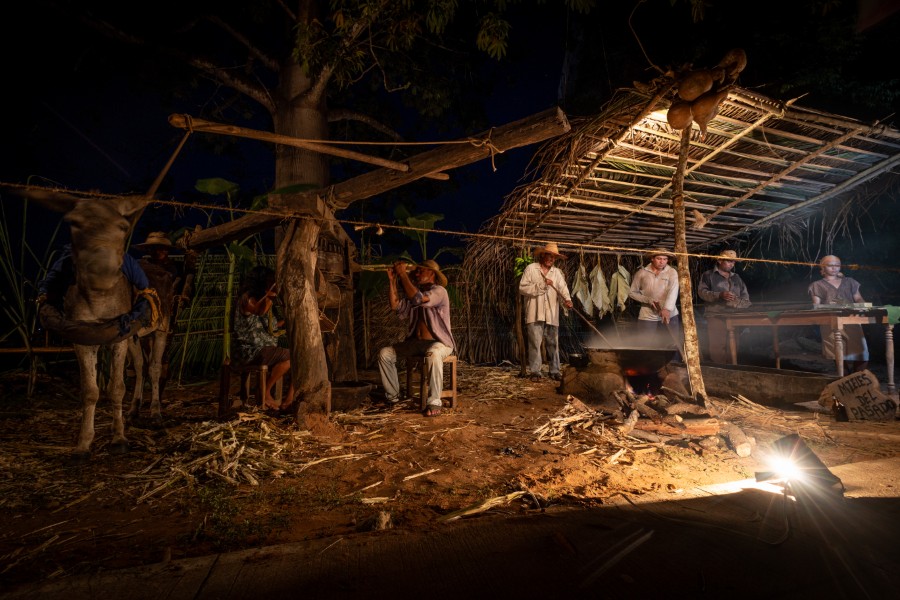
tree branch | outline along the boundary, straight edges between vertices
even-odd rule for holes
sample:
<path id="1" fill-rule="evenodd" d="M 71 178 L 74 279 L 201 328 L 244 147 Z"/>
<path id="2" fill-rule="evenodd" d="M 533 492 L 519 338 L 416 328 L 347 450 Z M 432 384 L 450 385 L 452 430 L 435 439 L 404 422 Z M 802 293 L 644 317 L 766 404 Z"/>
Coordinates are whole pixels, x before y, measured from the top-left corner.
<path id="1" fill-rule="evenodd" d="M 204 18 L 220 28 L 247 49 L 249 53 L 260 61 L 265 67 L 274 72 L 278 72 L 280 68 L 279 61 L 269 56 L 257 47 L 244 35 L 218 17 L 213 15 L 206 15 Z"/>
<path id="2" fill-rule="evenodd" d="M 248 79 L 240 78 L 233 69 L 228 69 L 211 61 L 210 59 L 195 57 L 173 47 L 153 44 L 142 38 L 122 30 L 108 22 L 79 15 L 80 20 L 88 26 L 109 38 L 134 46 L 144 47 L 153 46 L 159 51 L 183 63 L 194 67 L 224 85 L 232 88 L 257 101 L 273 115 L 275 110 L 275 103 L 265 88 Z"/>
<path id="3" fill-rule="evenodd" d="M 327 118 L 329 122 L 346 121 L 357 121 L 365 124 L 395 141 L 399 142 L 403 141 L 403 137 L 397 132 L 371 116 L 355 111 L 348 109 L 333 109 L 328 111 Z"/>
<path id="4" fill-rule="evenodd" d="M 297 15 L 285 4 L 283 0 L 276 0 L 276 2 L 285 12 L 289 16 L 291 21 L 296 22 L 297 20 Z"/>
<path id="5" fill-rule="evenodd" d="M 318 105 L 323 97 L 328 83 L 329 83 L 337 65 L 344 59 L 363 31 L 367 30 L 380 12 L 380 8 L 378 11 L 373 11 L 367 18 L 357 21 L 352 27 L 348 35 L 343 38 L 337 50 L 331 63 L 322 68 L 314 84 L 305 94 L 306 98 L 314 104 Z"/>

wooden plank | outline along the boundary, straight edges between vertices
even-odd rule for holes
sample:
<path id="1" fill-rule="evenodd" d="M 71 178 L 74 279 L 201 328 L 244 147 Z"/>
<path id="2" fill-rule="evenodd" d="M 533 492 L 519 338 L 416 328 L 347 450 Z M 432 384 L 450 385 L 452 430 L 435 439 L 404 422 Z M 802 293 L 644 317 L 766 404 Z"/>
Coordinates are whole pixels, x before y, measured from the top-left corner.
<path id="1" fill-rule="evenodd" d="M 714 418 L 684 419 L 683 423 L 679 425 L 674 425 L 667 422 L 656 423 L 646 419 L 640 419 L 635 423 L 634 428 L 644 431 L 648 431 L 660 434 L 667 435 L 711 436 L 718 435 L 720 428 L 718 420 Z"/>

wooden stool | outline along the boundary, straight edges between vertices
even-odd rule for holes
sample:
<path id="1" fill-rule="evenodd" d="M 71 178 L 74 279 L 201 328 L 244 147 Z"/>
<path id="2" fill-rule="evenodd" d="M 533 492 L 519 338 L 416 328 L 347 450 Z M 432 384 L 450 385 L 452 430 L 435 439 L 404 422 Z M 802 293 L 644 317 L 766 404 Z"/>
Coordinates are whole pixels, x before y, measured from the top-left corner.
<path id="1" fill-rule="evenodd" d="M 239 397 L 243 405 L 249 405 L 251 375 L 257 374 L 256 405 L 262 405 L 262 398 L 267 384 L 268 370 L 267 365 L 233 365 L 227 358 L 223 363 L 220 373 L 220 383 L 218 417 L 222 418 L 229 414 L 233 408 L 230 399 L 231 375 L 240 375 Z M 273 396 L 280 404 L 282 397 L 283 378 L 276 382 Z"/>
<path id="2" fill-rule="evenodd" d="M 412 398 L 412 376 L 415 371 L 419 371 L 419 386 L 421 405 L 422 410 L 425 410 L 428 396 L 428 381 L 427 364 L 424 356 L 413 356 L 407 358 L 406 381 L 406 395 Z M 444 364 L 451 364 L 450 383 L 449 388 L 445 387 L 442 390 L 441 399 L 449 399 L 447 405 L 451 408 L 455 407 L 457 402 L 457 365 L 458 363 L 456 355 L 451 355 L 443 359 Z"/>

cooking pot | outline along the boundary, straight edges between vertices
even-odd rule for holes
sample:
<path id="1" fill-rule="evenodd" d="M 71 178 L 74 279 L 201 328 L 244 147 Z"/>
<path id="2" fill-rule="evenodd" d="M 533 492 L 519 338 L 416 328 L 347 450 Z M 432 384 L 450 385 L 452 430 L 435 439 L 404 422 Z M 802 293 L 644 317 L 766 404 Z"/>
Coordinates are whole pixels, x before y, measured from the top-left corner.
<path id="1" fill-rule="evenodd" d="M 622 372 L 628 371 L 636 375 L 656 373 L 661 368 L 673 359 L 677 352 L 676 348 L 619 348 L 613 349 L 585 348 L 586 362 L 600 365 L 614 363 L 618 365 Z"/>

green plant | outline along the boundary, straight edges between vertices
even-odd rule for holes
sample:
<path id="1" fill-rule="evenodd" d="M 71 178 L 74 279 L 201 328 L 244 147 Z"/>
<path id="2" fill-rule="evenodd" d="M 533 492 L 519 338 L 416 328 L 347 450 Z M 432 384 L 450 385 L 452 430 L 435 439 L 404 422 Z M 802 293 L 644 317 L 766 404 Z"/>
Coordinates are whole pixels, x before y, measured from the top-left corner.
<path id="1" fill-rule="evenodd" d="M 52 249 L 62 221 L 58 222 L 47 242 L 45 251 L 41 254 L 35 251 L 30 240 L 24 235 L 28 230 L 28 200 L 24 200 L 20 221 L 15 229 L 21 232 L 22 238 L 15 238 L 10 228 L 10 221 L 4 203 L 0 204 L 0 269 L 5 285 L 0 286 L 0 300 L 4 314 L 8 321 L 6 329 L 0 333 L 0 342 L 4 342 L 13 336 L 18 336 L 23 346 L 30 352 L 32 339 L 37 323 L 37 308 L 33 300 L 36 296 L 37 284 L 46 273 L 55 255 Z"/>
<path id="2" fill-rule="evenodd" d="M 223 360 L 230 356 L 230 338 L 232 311 L 232 303 L 237 285 L 244 273 L 257 264 L 264 263 L 274 268 L 273 256 L 263 253 L 261 234 L 256 234 L 229 243 L 225 248 L 224 271 L 221 256 L 206 253 L 200 258 L 194 284 L 195 289 L 190 304 L 180 313 L 176 327 L 177 333 L 172 340 L 172 362 L 179 364 L 177 377 L 179 382 L 188 364 L 194 372 L 208 373 L 219 368 Z M 199 179 L 194 186 L 199 192 L 224 199 L 224 210 L 230 221 L 241 215 L 238 211 L 240 188 L 237 184 L 222 178 Z M 249 210 L 258 211 L 268 207 L 268 193 L 251 198 Z M 309 189 L 309 185 L 299 185 L 272 192 L 277 193 L 297 192 Z M 213 225 L 213 216 L 209 215 L 207 225 Z"/>
<path id="3" fill-rule="evenodd" d="M 33 242 L 26 235 L 28 231 L 29 203 L 26 198 L 21 211 L 21 218 L 15 228 L 10 228 L 11 222 L 4 204 L 0 203 L 0 265 L 0 275 L 4 284 L 0 286 L 0 299 L 4 317 L 3 328 L 0 332 L 0 343 L 5 343 L 12 338 L 18 338 L 21 347 L 25 349 L 30 373 L 27 392 L 28 397 L 32 396 L 39 359 L 33 351 L 32 341 L 39 326 L 38 308 L 34 300 L 37 295 L 37 284 L 45 275 L 55 256 L 54 245 L 63 220 L 58 220 L 49 238 L 40 242 L 45 245 L 43 252 L 36 251 Z M 15 237 L 16 230 L 22 237 Z"/>
<path id="4" fill-rule="evenodd" d="M 465 249 L 454 247 L 441 247 L 433 255 L 429 257 L 427 243 L 429 230 L 433 230 L 436 222 L 443 220 L 444 215 L 432 213 L 423 213 L 413 216 L 403 204 L 396 206 L 395 213 L 395 219 L 397 223 L 415 229 L 402 229 L 403 234 L 414 240 L 418 243 L 422 260 L 426 260 L 430 258 L 434 260 L 443 253 L 447 253 L 462 257 Z M 402 255 L 413 260 L 407 252 Z"/>
<path id="5" fill-rule="evenodd" d="M 240 516 L 244 509 L 234 495 L 234 489 L 222 483 L 197 487 L 197 496 L 201 509 L 205 513 L 203 521 L 197 530 L 194 537 L 209 540 L 217 549 L 224 550 L 246 546 L 248 541 L 263 541 L 272 530 L 268 520 L 252 519 Z M 279 517 L 276 521 L 284 521 L 283 517 Z"/>
<path id="6" fill-rule="evenodd" d="M 533 257 L 526 249 L 523 249 L 522 254 L 514 259 L 514 274 L 517 279 L 521 277 L 528 265 L 534 262 Z"/>

